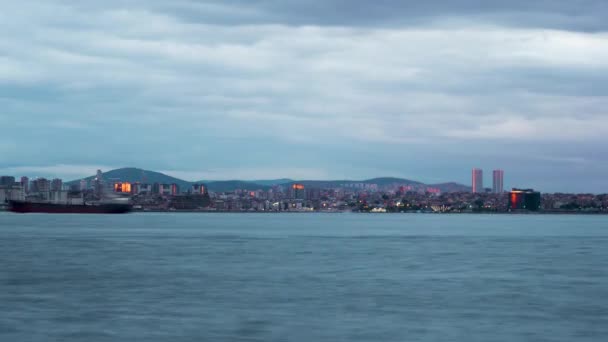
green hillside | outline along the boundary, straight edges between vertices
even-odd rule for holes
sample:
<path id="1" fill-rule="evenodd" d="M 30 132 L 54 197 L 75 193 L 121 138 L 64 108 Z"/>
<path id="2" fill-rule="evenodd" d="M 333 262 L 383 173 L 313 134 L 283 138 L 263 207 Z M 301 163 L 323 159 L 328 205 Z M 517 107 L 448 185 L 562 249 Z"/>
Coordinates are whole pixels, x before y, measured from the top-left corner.
<path id="1" fill-rule="evenodd" d="M 111 170 L 103 173 L 103 178 L 107 181 L 115 181 L 135 183 L 138 182 L 152 184 L 156 183 L 165 184 L 177 184 L 183 192 L 184 191 L 191 187 L 191 182 L 186 181 L 157 172 L 138 168 L 121 168 L 119 169 Z M 84 178 L 89 182 L 95 178 L 95 175 Z M 80 179 L 69 182 L 68 184 L 80 182 Z"/>
<path id="2" fill-rule="evenodd" d="M 364 180 L 301 180 L 297 181 L 290 179 L 258 180 L 254 181 L 229 180 L 227 181 L 200 181 L 196 183 L 205 183 L 209 190 L 215 192 L 231 192 L 237 189 L 244 189 L 252 191 L 259 190 L 267 190 L 276 185 L 288 186 L 294 183 L 300 183 L 309 188 L 337 188 L 349 184 L 357 183 L 376 184 L 380 187 L 395 185 L 419 185 L 424 186 L 424 184 L 419 182 L 406 179 L 390 177 L 383 177 Z M 180 186 L 181 191 L 185 191 L 191 187 L 195 182 L 190 182 L 158 172 L 136 168 L 129 167 L 112 170 L 105 172 L 103 176 L 106 181 L 135 182 L 152 184 L 156 183 L 165 184 L 176 184 Z M 462 192 L 471 191 L 469 186 L 456 183 L 442 183 L 427 186 L 439 188 L 443 192 Z M 95 175 L 84 178 L 89 182 L 95 178 Z M 74 184 L 78 183 L 81 179 L 77 179 L 67 183 Z"/>
<path id="3" fill-rule="evenodd" d="M 208 187 L 209 191 L 218 192 L 231 192 L 237 189 L 245 189 L 250 191 L 261 190 L 267 190 L 271 188 L 271 186 L 258 184 L 256 183 L 244 181 L 232 180 L 230 181 L 211 181 L 206 183 L 207 187 Z"/>

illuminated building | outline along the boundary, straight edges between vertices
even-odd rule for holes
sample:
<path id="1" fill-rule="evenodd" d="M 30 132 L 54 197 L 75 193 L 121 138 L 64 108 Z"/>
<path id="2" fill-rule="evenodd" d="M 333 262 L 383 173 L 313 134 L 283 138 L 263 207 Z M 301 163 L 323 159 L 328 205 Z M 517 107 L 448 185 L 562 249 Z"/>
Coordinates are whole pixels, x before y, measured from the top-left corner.
<path id="1" fill-rule="evenodd" d="M 536 211 L 540 209 L 541 200 L 541 196 L 540 192 L 535 191 L 531 189 L 518 189 L 514 188 L 509 194 L 509 210 L 523 210 Z"/>
<path id="2" fill-rule="evenodd" d="M 494 170 L 493 173 L 493 193 L 498 193 L 496 194 L 503 193 L 504 191 L 504 182 L 503 184 L 504 176 L 504 171 L 502 170 Z"/>
<path id="3" fill-rule="evenodd" d="M 472 171 L 472 192 L 475 193 L 481 193 L 484 191 L 483 184 L 483 171 L 482 169 L 474 168 Z"/>
<path id="4" fill-rule="evenodd" d="M 290 197 L 296 199 L 305 199 L 306 194 L 305 192 L 305 188 L 303 184 L 294 183 L 291 187 L 291 192 Z"/>
<path id="5" fill-rule="evenodd" d="M 116 182 L 118 183 L 114 183 L 114 192 L 121 193 L 131 193 L 132 191 L 132 187 L 131 183 L 125 182 Z"/>

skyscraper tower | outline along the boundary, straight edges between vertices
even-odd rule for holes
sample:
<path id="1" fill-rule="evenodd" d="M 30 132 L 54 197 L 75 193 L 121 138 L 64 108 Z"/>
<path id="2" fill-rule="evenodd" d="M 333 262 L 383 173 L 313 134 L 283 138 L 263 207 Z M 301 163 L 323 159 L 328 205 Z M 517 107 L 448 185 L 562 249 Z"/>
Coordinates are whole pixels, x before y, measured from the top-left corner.
<path id="1" fill-rule="evenodd" d="M 21 184 L 23 188 L 23 190 L 26 194 L 29 193 L 29 178 L 25 176 L 24 176 L 22 177 L 21 178 Z"/>
<path id="2" fill-rule="evenodd" d="M 475 193 L 481 193 L 484 191 L 483 184 L 483 171 L 482 169 L 474 168 L 472 171 L 472 192 Z"/>
<path id="3" fill-rule="evenodd" d="M 504 191 L 504 182 L 503 184 L 504 176 L 504 171 L 502 170 L 494 170 L 493 173 L 493 192 L 497 194 L 503 193 Z"/>

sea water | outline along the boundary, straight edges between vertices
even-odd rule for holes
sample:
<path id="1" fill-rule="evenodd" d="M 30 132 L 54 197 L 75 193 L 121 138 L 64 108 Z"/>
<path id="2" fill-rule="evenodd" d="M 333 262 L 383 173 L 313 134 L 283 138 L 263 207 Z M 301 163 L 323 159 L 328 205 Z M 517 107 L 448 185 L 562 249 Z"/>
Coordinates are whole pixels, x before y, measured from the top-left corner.
<path id="1" fill-rule="evenodd" d="M 608 216 L 375 214 L 186 214 L 174 213 L 115 215 L 20 215 L 0 212 L 0 341 L 433 341 L 608 341 Z"/>

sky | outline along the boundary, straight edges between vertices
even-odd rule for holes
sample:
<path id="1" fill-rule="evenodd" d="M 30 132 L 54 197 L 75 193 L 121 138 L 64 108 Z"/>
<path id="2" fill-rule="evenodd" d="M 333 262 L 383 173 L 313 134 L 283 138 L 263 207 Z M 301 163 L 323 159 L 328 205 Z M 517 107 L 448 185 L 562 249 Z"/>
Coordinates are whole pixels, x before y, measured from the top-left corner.
<path id="1" fill-rule="evenodd" d="M 0 147 L 0 174 L 56 177 L 74 179 L 94 174 L 95 170 L 131 166 L 165 172 L 187 180 L 214 179 L 363 179 L 390 175 L 430 183 L 453 181 L 470 184 L 472 167 L 485 169 L 485 184 L 491 186 L 492 169 L 504 169 L 506 187 L 530 187 L 549 192 L 608 192 L 608 2 L 603 0 L 528 1 L 286 0 L 131 0 L 39 0 L 19 1 L 0 0 Z"/>

